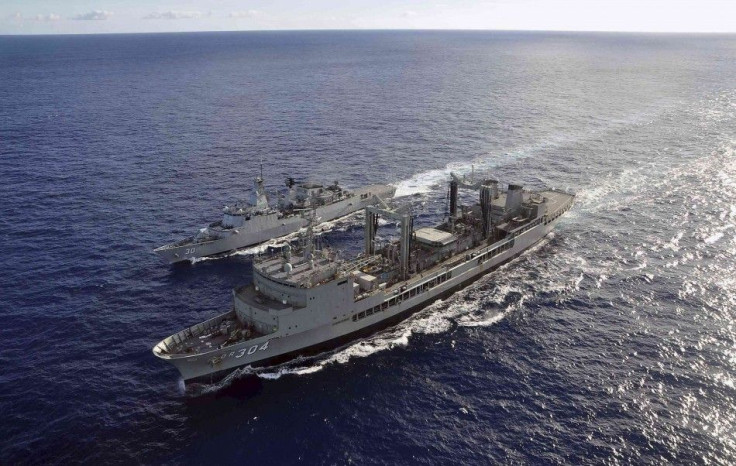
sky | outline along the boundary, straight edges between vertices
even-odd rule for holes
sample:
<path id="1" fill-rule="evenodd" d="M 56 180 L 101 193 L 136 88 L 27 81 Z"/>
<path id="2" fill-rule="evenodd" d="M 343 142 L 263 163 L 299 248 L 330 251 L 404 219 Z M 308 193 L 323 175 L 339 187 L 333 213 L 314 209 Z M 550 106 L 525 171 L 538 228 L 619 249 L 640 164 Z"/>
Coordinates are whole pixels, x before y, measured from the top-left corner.
<path id="1" fill-rule="evenodd" d="M 736 32 L 736 0 L 439 0 L 435 1 L 404 0 L 95 0 L 1 0 L 0 5 L 0 34 L 79 34 L 102 33 L 203 31 L 335 29 L 448 29 L 682 32 Z"/>

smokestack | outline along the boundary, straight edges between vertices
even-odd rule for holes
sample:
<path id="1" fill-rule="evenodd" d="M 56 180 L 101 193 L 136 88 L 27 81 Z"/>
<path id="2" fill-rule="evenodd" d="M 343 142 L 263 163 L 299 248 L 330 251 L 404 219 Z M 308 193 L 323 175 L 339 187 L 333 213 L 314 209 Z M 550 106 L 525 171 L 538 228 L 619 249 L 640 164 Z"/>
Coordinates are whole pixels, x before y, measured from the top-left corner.
<path id="1" fill-rule="evenodd" d="M 480 199 L 482 222 L 482 229 L 484 238 L 489 238 L 491 231 L 491 214 L 493 194 L 493 187 L 484 185 L 480 189 Z"/>
<path id="2" fill-rule="evenodd" d="M 450 210 L 449 214 L 451 218 L 455 218 L 457 215 L 457 202 L 458 188 L 458 184 L 456 180 L 452 179 L 450 182 L 450 206 L 449 208 Z"/>
<path id="3" fill-rule="evenodd" d="M 523 199 L 523 190 L 521 185 L 510 184 L 508 188 L 506 200 L 505 208 L 506 212 L 518 210 L 521 206 Z"/>

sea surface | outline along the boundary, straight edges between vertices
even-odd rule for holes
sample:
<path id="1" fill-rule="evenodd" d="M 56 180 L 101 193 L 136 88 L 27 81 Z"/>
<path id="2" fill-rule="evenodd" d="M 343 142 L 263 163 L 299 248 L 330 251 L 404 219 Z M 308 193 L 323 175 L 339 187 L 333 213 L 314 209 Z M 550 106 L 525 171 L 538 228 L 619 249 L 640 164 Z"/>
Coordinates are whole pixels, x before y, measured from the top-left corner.
<path id="1" fill-rule="evenodd" d="M 503 463 L 552 464 L 734 464 L 736 450 L 736 36 L 489 32 L 371 32 L 367 31 L 0 37 L 0 463 L 398 464 Z M 577 192 L 577 202 L 552 235 L 523 256 L 444 301 L 437 301 L 400 325 L 331 353 L 266 370 L 243 370 L 195 395 L 185 392 L 175 368 L 153 357 L 150 349 L 164 336 L 228 310 L 232 288 L 251 281 L 250 257 L 245 253 L 171 267 L 152 254 L 153 248 L 192 233 L 220 216 L 222 205 L 247 195 L 261 164 L 270 191 L 281 189 L 285 176 L 357 187 L 367 183 L 394 182 L 423 225 L 440 221 L 445 213 L 448 173 L 482 172 L 532 188 L 552 187 Z M 330 245 L 358 252 L 362 237 L 361 216 L 333 223 L 323 237 Z M 387 224 L 380 235 L 395 235 L 395 225 Z"/>

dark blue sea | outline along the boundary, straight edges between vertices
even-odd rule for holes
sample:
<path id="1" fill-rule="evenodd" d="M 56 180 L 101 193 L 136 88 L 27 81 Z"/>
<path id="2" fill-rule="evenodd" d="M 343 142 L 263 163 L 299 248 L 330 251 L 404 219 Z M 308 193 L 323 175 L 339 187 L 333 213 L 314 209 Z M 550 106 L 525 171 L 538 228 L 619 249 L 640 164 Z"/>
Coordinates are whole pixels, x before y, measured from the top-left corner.
<path id="1" fill-rule="evenodd" d="M 385 464 L 734 464 L 736 452 L 736 36 L 420 31 L 416 32 L 301 32 L 15 37 L 0 39 L 0 463 Z M 356 187 L 369 183 L 394 182 L 423 225 L 443 219 L 449 172 L 482 172 L 532 188 L 552 187 L 577 192 L 577 202 L 552 235 L 523 256 L 444 301 L 436 302 L 400 325 L 327 354 L 266 370 L 246 370 L 195 395 L 184 391 L 176 369 L 152 356 L 151 349 L 163 337 L 229 309 L 232 288 L 251 281 L 250 256 L 242 254 L 172 267 L 162 262 L 151 250 L 218 219 L 223 205 L 246 195 L 262 163 L 269 189 L 277 190 L 288 176 Z M 363 243 L 360 216 L 332 224 L 323 236 L 332 246 L 357 251 Z"/>

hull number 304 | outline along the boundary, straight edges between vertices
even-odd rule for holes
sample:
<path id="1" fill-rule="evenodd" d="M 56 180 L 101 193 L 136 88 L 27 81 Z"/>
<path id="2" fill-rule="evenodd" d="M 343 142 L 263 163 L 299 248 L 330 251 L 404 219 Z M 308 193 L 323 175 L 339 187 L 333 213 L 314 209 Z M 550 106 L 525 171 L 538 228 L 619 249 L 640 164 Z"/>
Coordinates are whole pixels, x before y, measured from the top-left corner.
<path id="1" fill-rule="evenodd" d="M 259 346 L 258 344 L 252 346 L 248 348 L 242 348 L 235 354 L 235 358 L 240 358 L 246 355 L 251 355 L 258 351 L 263 351 L 267 349 L 269 344 L 270 340 Z"/>

